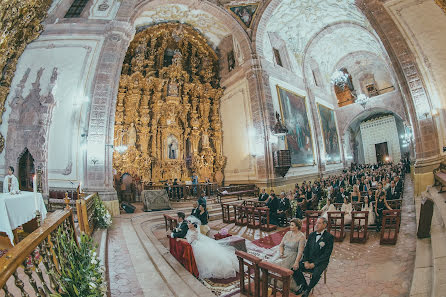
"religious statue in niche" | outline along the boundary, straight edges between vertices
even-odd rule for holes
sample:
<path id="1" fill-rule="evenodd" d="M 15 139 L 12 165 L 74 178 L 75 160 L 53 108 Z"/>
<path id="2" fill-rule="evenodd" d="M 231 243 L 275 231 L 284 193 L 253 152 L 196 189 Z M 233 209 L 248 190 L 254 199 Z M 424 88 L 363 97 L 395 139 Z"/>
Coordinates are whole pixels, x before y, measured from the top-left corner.
<path id="1" fill-rule="evenodd" d="M 136 136 L 137 134 L 136 129 L 134 123 L 131 123 L 127 133 L 128 138 L 127 136 L 128 145 L 129 147 L 137 145 L 136 144 Z"/>
<path id="2" fill-rule="evenodd" d="M 177 96 L 179 95 L 178 88 L 178 84 L 176 79 L 175 78 L 169 83 L 168 88 L 168 96 Z"/>
<path id="3" fill-rule="evenodd" d="M 173 60 L 172 61 L 174 65 L 179 66 L 181 65 L 182 61 L 182 56 L 181 52 L 177 49 L 175 49 L 174 52 L 173 56 Z"/>
<path id="4" fill-rule="evenodd" d="M 175 136 L 171 135 L 167 138 L 168 157 L 170 159 L 177 159 L 178 157 L 178 141 Z"/>

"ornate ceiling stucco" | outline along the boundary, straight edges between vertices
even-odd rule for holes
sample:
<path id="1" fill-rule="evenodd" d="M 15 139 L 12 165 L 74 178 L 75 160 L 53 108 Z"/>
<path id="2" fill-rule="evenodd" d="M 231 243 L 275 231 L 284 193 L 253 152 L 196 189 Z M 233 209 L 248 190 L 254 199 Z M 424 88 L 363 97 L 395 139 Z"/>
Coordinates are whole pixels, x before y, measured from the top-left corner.
<path id="1" fill-rule="evenodd" d="M 168 4 L 149 11 L 144 11 L 135 21 L 135 26 L 137 27 L 160 23 L 160 22 L 177 21 L 189 24 L 194 27 L 207 37 L 213 47 L 217 47 L 221 40 L 226 36 L 231 33 L 230 31 L 221 21 L 210 14 L 200 10 L 194 9 L 186 5 L 178 4 Z"/>
<path id="2" fill-rule="evenodd" d="M 268 23 L 266 32 L 278 32 L 289 45 L 292 51 L 298 54 L 302 54 L 309 40 L 318 32 L 327 25 L 340 22 L 355 22 L 368 27 L 368 22 L 365 17 L 355 5 L 353 0 L 326 0 L 322 1 L 306 0 L 284 0 L 276 9 Z"/>
<path id="3" fill-rule="evenodd" d="M 307 53 L 318 62 L 323 79 L 328 80 L 329 81 L 332 74 L 336 68 L 338 62 L 344 57 L 350 53 L 360 51 L 371 52 L 375 54 L 379 57 L 383 56 L 380 43 L 369 32 L 358 26 L 353 27 L 339 27 L 332 31 L 328 34 L 324 34 L 321 38 L 312 43 Z"/>

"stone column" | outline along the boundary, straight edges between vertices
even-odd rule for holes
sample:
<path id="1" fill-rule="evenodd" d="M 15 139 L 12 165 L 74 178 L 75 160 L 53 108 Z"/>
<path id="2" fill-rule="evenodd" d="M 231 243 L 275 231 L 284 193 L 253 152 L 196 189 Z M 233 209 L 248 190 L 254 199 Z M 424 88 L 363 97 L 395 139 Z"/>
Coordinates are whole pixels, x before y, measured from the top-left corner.
<path id="1" fill-rule="evenodd" d="M 105 39 L 99 59 L 93 84 L 89 120 L 86 160 L 84 160 L 86 169 L 83 183 L 87 192 L 98 192 L 100 196 L 114 215 L 119 214 L 119 204 L 116 192 L 113 187 L 112 164 L 112 157 L 113 151 L 109 145 L 113 144 L 114 130 L 114 119 L 116 102 L 121 70 L 123 62 L 128 46 L 134 35 L 135 29 L 127 22 L 112 21 L 106 25 L 105 32 Z"/>

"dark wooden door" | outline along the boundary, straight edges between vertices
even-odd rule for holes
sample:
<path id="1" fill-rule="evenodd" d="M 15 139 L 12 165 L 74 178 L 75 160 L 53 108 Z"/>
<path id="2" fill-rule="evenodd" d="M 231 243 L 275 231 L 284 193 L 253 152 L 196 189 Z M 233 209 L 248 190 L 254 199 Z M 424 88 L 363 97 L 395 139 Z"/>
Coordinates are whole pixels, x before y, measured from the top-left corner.
<path id="1" fill-rule="evenodd" d="M 18 176 L 19 186 L 20 190 L 25 191 L 33 191 L 33 175 L 35 174 L 34 161 L 34 160 L 32 156 L 27 149 L 26 149 L 22 156 L 20 157 L 19 162 L 19 169 Z"/>
<path id="2" fill-rule="evenodd" d="M 387 142 L 382 142 L 384 143 L 375 144 L 376 156 L 377 161 L 378 163 L 383 162 L 381 163 L 386 162 L 386 157 L 388 157 L 389 156 Z"/>

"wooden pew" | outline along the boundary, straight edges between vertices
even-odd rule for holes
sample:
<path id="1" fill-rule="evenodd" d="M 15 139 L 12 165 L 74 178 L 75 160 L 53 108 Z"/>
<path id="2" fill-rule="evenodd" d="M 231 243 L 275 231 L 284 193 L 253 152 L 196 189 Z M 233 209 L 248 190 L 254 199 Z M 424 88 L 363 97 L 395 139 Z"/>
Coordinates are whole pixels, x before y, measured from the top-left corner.
<path id="1" fill-rule="evenodd" d="M 236 205 L 235 208 L 235 225 L 242 226 L 246 226 L 248 223 L 246 211 L 246 207 L 242 205 Z"/>
<path id="2" fill-rule="evenodd" d="M 402 203 L 402 199 L 396 199 L 394 200 L 387 200 L 388 205 L 393 209 L 401 209 Z"/>
<path id="3" fill-rule="evenodd" d="M 241 201 L 241 197 L 245 196 L 256 197 L 259 195 L 259 188 L 254 184 L 248 184 L 244 185 L 232 185 L 228 187 L 224 187 L 217 189 L 217 201 L 221 203 L 221 199 L 225 197 L 237 197 L 239 201 L 240 199 Z"/>
<path id="4" fill-rule="evenodd" d="M 368 237 L 368 218 L 369 212 L 367 211 L 352 211 L 352 219 L 350 235 L 350 242 L 355 243 L 364 243 L 367 241 Z"/>
<path id="5" fill-rule="evenodd" d="M 251 296 L 256 297 L 260 296 L 260 271 L 258 266 L 261 261 L 261 259 L 252 255 L 242 251 L 236 250 L 235 253 L 237 255 L 239 262 L 240 292 L 245 296 Z"/>
<path id="6" fill-rule="evenodd" d="M 224 223 L 233 223 L 235 222 L 236 212 L 235 207 L 236 209 L 236 205 L 228 203 L 223 203 L 221 204 L 222 212 L 222 219 Z M 233 216 L 231 216 L 231 209 L 232 211 Z"/>
<path id="7" fill-rule="evenodd" d="M 260 228 L 261 224 L 261 216 L 258 214 L 257 209 L 256 207 L 252 206 L 246 206 L 245 208 L 247 219 L 247 227 L 255 229 Z"/>
<path id="8" fill-rule="evenodd" d="M 383 210 L 382 228 L 381 229 L 380 244 L 396 244 L 398 236 L 400 224 L 401 216 L 401 210 Z"/>

